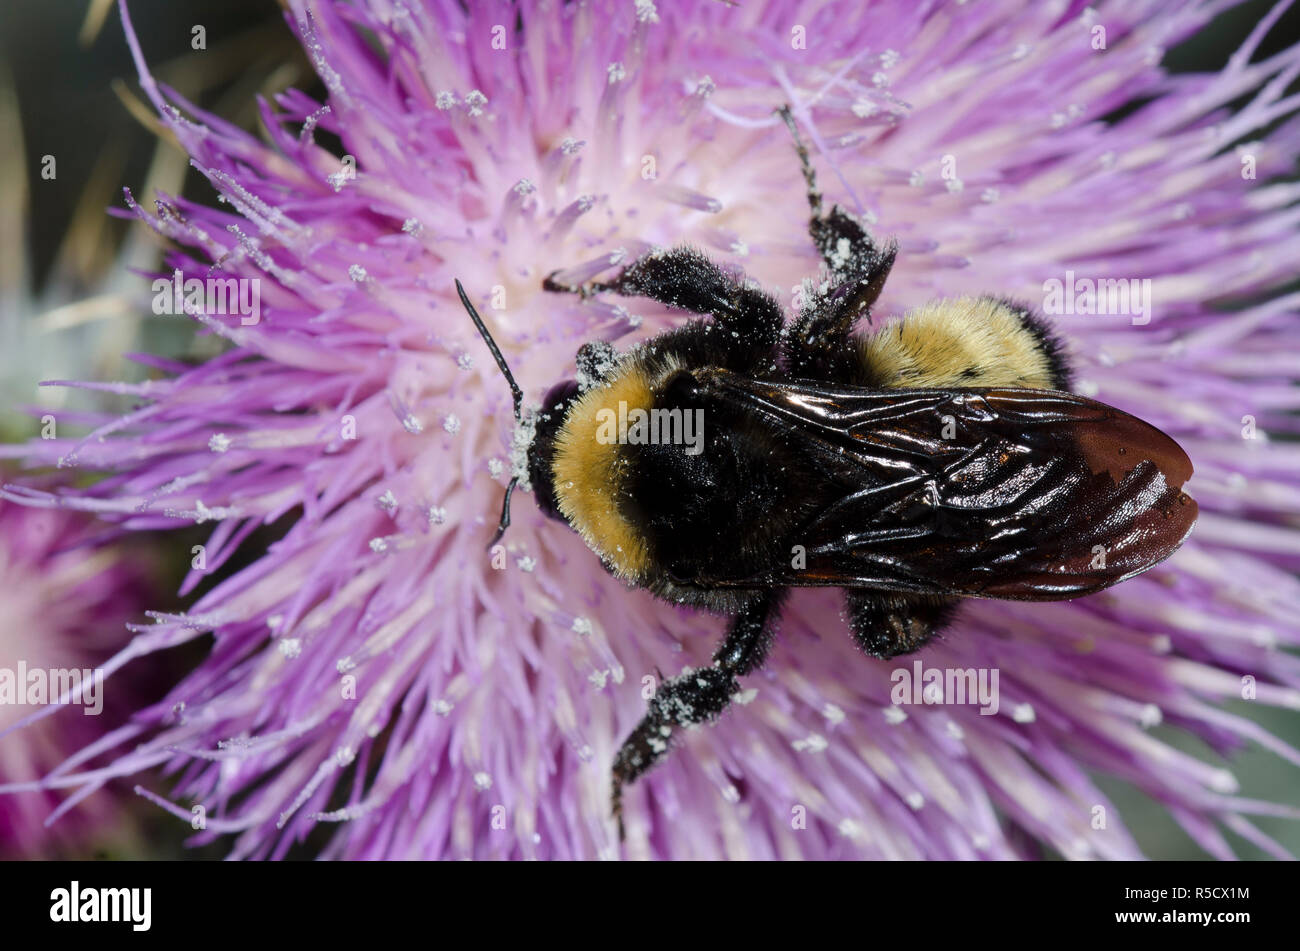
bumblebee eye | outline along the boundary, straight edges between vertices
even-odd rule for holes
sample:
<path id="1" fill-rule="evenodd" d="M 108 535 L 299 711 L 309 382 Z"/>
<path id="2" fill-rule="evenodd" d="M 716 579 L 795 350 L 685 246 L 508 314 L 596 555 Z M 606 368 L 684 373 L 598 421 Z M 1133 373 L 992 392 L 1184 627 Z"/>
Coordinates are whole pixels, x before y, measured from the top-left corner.
<path id="1" fill-rule="evenodd" d="M 547 423 L 558 429 L 559 422 L 568 403 L 579 394 L 579 383 L 574 380 L 565 380 L 553 386 L 546 394 L 542 403 L 542 412 L 552 417 L 552 419 L 539 421 L 539 428 Z"/>
<path id="2" fill-rule="evenodd" d="M 551 466 L 555 450 L 555 440 L 569 406 L 579 393 L 578 383 L 573 380 L 566 380 L 555 385 L 546 393 L 541 414 L 537 419 L 534 438 L 528 450 L 528 468 L 536 502 L 544 513 L 550 517 L 563 521 L 554 490 Z"/>

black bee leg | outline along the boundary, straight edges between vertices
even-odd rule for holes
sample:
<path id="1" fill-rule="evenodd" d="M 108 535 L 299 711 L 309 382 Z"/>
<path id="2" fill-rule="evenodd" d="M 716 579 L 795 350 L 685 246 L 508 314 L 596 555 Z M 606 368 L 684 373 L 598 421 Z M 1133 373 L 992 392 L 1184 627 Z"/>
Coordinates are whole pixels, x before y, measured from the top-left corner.
<path id="1" fill-rule="evenodd" d="M 717 345 L 726 348 L 730 356 L 726 363 L 732 367 L 752 364 L 771 352 L 779 341 L 784 318 L 781 308 L 774 298 L 752 283 L 739 279 L 723 270 L 702 253 L 690 247 L 681 246 L 648 254 L 627 267 L 610 282 L 592 282 L 577 287 L 557 281 L 555 271 L 542 282 L 546 291 L 578 293 L 585 297 L 606 291 L 625 296 L 644 296 L 668 305 L 698 314 L 712 314 L 721 333 L 716 333 L 703 323 L 699 333 L 717 336 Z"/>
<path id="2" fill-rule="evenodd" d="M 780 106 L 776 111 L 791 133 L 799 159 L 807 190 L 807 197 L 814 222 L 822 217 L 822 195 L 817 184 L 816 173 L 811 161 L 810 155 L 799 134 L 789 104 Z"/>
<path id="3" fill-rule="evenodd" d="M 849 337 L 856 322 L 870 310 L 880 294 L 897 256 L 897 245 L 892 241 L 882 246 L 876 243 L 859 219 L 835 205 L 825 214 L 811 161 L 788 106 L 776 110 L 791 132 L 807 186 L 810 210 L 809 233 L 826 266 L 829 288 L 825 293 L 813 291 L 804 302 L 799 317 L 786 333 L 785 350 L 789 368 L 795 375 L 841 382 L 859 382 Z"/>
<path id="4" fill-rule="evenodd" d="M 777 111 L 791 133 L 807 187 L 807 197 L 810 209 L 809 232 L 825 263 L 828 271 L 837 275 L 871 275 L 881 270 L 882 256 L 887 249 L 879 247 L 859 220 L 836 204 L 824 215 L 822 197 L 808 150 L 800 136 L 789 106 L 784 104 Z M 892 255 L 878 278 L 878 285 L 882 286 L 892 260 Z M 876 286 L 876 297 L 880 292 Z"/>
<path id="5" fill-rule="evenodd" d="M 714 719 L 726 708 L 740 688 L 736 678 L 752 672 L 765 660 L 771 640 L 771 623 L 783 592 L 766 592 L 749 607 L 733 619 L 723 643 L 715 653 L 710 667 L 687 671 L 662 683 L 649 703 L 646 715 L 625 741 L 614 761 L 612 772 L 612 810 L 623 839 L 622 796 L 624 787 L 634 782 L 668 752 L 674 731 L 677 727 L 689 727 Z"/>
<path id="6" fill-rule="evenodd" d="M 870 590 L 845 589 L 845 597 L 850 629 L 855 642 L 870 656 L 885 659 L 914 652 L 922 647 L 948 623 L 957 606 L 954 599 L 931 595 L 920 595 Z"/>
<path id="7" fill-rule="evenodd" d="M 783 343 L 788 368 L 794 376 L 846 383 L 863 384 L 861 362 L 851 338 L 854 325 L 869 309 L 879 295 L 897 254 L 897 246 L 891 242 L 865 265 L 865 270 L 840 275 L 825 294 L 814 291 L 805 300 L 798 319 L 788 328 Z"/>

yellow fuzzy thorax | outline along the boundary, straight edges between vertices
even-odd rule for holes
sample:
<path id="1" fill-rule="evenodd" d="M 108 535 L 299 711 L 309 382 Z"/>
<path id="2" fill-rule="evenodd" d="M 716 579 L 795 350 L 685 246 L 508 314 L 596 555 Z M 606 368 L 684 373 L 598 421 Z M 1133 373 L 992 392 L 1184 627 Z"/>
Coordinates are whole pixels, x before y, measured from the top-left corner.
<path id="1" fill-rule="evenodd" d="M 860 341 L 860 356 L 872 379 L 891 387 L 922 388 L 968 387 L 1012 387 L 1053 388 L 1051 366 L 1041 344 L 1006 304 L 989 298 L 964 297 L 934 301 L 908 313 L 899 321 L 880 330 Z"/>
<path id="2" fill-rule="evenodd" d="M 569 523 L 620 578 L 636 583 L 644 578 L 650 559 L 643 537 L 620 510 L 616 497 L 623 486 L 626 459 L 618 442 L 603 442 L 597 438 L 600 411 L 606 409 L 617 412 L 621 401 L 628 408 L 652 409 L 655 380 L 651 379 L 641 362 L 632 357 L 623 361 L 605 381 L 586 391 L 571 405 L 556 438 L 552 467 L 558 507 Z"/>

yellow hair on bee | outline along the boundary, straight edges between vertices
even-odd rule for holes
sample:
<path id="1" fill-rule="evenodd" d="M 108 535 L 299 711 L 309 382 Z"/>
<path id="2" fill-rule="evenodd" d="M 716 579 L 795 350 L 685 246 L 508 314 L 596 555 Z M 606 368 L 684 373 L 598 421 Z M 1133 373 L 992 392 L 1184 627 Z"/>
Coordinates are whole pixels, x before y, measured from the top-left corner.
<path id="1" fill-rule="evenodd" d="M 616 498 L 622 486 L 626 459 L 618 442 L 598 440 L 599 415 L 603 409 L 618 414 L 620 402 L 628 409 L 652 410 L 654 387 L 659 381 L 651 379 L 642 363 L 633 357 L 622 362 L 606 381 L 586 391 L 570 407 L 557 434 L 552 469 L 559 510 L 585 541 L 623 580 L 636 581 L 643 577 L 651 561 L 643 537 L 621 512 Z"/>
<path id="2" fill-rule="evenodd" d="M 1007 303 L 989 297 L 965 297 L 933 301 L 859 341 L 861 358 L 870 378 L 884 386 L 912 388 L 982 387 L 1054 388 L 1053 368 L 1043 343 Z"/>

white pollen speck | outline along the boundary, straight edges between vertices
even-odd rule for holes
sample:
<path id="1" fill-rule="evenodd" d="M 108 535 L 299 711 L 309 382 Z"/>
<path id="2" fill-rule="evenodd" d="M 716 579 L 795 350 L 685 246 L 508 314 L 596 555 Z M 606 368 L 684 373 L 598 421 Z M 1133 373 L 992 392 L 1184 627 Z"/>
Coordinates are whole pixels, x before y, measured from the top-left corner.
<path id="1" fill-rule="evenodd" d="M 1277 647 L 1277 637 L 1271 629 L 1262 626 L 1258 626 L 1252 629 L 1251 636 L 1252 643 L 1256 646 L 1271 649 Z"/>
<path id="2" fill-rule="evenodd" d="M 578 758 L 584 762 L 588 762 L 592 760 L 594 756 L 594 750 L 590 745 L 584 744 L 577 752 Z"/>
<path id="3" fill-rule="evenodd" d="M 371 538 L 368 544 L 372 552 L 379 553 L 386 551 L 388 547 L 387 539 L 380 537 Z"/>
<path id="4" fill-rule="evenodd" d="M 888 86 L 890 81 L 888 76 L 883 72 L 878 71 L 872 75 L 872 84 L 878 88 L 883 88 Z"/>
<path id="5" fill-rule="evenodd" d="M 444 699 L 438 699 L 433 705 L 433 710 L 437 715 L 445 717 L 449 715 L 454 708 L 454 704 Z"/>
<path id="6" fill-rule="evenodd" d="M 1011 51 L 1011 58 L 1017 61 L 1023 59 L 1031 52 L 1032 48 L 1030 45 L 1024 43 L 1020 43 Z"/>
<path id="7" fill-rule="evenodd" d="M 885 69 L 889 69 L 898 64 L 901 55 L 896 51 L 892 49 L 887 49 L 880 55 L 880 65 Z"/>
<path id="8" fill-rule="evenodd" d="M 850 260 L 852 253 L 852 245 L 848 238 L 840 238 L 837 242 L 835 248 L 830 257 L 829 263 L 834 270 L 843 270 L 844 266 Z"/>
<path id="9" fill-rule="evenodd" d="M 860 837 L 863 833 L 863 828 L 859 822 L 850 818 L 845 818 L 838 823 L 837 830 L 839 835 L 846 838 L 855 839 Z"/>
<path id="10" fill-rule="evenodd" d="M 536 191 L 536 187 L 528 178 L 522 179 L 513 186 L 513 191 L 521 197 L 529 195 Z"/>
<path id="11" fill-rule="evenodd" d="M 998 201 L 1000 196 L 998 188 L 988 187 L 981 192 L 980 198 L 982 202 L 990 204 Z"/>
<path id="12" fill-rule="evenodd" d="M 302 651 L 302 644 L 300 638 L 283 638 L 278 643 L 280 653 L 286 658 L 290 659 L 298 657 Z"/>
<path id="13" fill-rule="evenodd" d="M 1163 714 L 1160 708 L 1154 704 L 1145 704 L 1141 709 L 1139 716 L 1139 722 L 1141 726 L 1148 729 L 1160 724 L 1163 719 Z"/>
<path id="14" fill-rule="evenodd" d="M 459 419 L 453 414 L 448 414 L 443 421 L 443 428 L 448 433 L 454 435 L 459 431 L 461 425 Z"/>
<path id="15" fill-rule="evenodd" d="M 844 721 L 846 714 L 842 709 L 835 705 L 828 702 L 823 708 L 822 713 L 826 720 L 832 724 L 838 724 Z"/>
<path id="16" fill-rule="evenodd" d="M 423 224 L 417 218 L 411 217 L 403 221 L 402 231 L 407 234 L 413 236 L 417 236 L 423 232 L 424 228 Z"/>
<path id="17" fill-rule="evenodd" d="M 275 614 L 267 617 L 267 624 L 269 629 L 273 631 L 277 630 L 282 626 L 284 619 L 283 615 L 279 614 Z"/>
<path id="18" fill-rule="evenodd" d="M 607 66 L 607 82 L 611 85 L 622 81 L 626 76 L 626 72 L 622 63 L 618 62 L 614 62 Z"/>
<path id="19" fill-rule="evenodd" d="M 758 694 L 758 688 L 748 688 L 737 693 L 731 699 L 736 703 L 740 705 L 747 705 L 753 701 Z"/>
<path id="20" fill-rule="evenodd" d="M 357 264 L 349 265 L 348 274 L 351 280 L 357 283 L 361 283 L 366 281 L 368 277 L 368 273 L 364 267 Z"/>
<path id="21" fill-rule="evenodd" d="M 925 181 L 925 175 L 920 169 L 911 171 L 909 176 L 908 183 L 910 187 L 921 187 Z"/>
<path id="22" fill-rule="evenodd" d="M 441 524 L 445 523 L 447 516 L 447 512 L 445 508 L 437 506 L 432 506 L 428 509 L 427 516 L 429 524 Z"/>
<path id="23" fill-rule="evenodd" d="M 376 503 L 379 507 L 390 515 L 395 511 L 398 506 L 397 499 L 391 490 L 384 490 L 386 491 L 377 498 Z"/>
<path id="24" fill-rule="evenodd" d="M 349 746 L 344 746 L 335 751 L 334 760 L 338 766 L 345 767 L 351 764 L 355 759 L 355 751 Z"/>
<path id="25" fill-rule="evenodd" d="M 963 740 L 965 736 L 964 730 L 956 721 L 949 720 L 946 725 L 946 730 L 951 737 L 957 740 Z"/>
<path id="26" fill-rule="evenodd" d="M 1172 649 L 1172 639 L 1167 635 L 1155 635 L 1151 641 L 1151 648 L 1154 653 L 1159 654 L 1168 654 Z"/>
<path id="27" fill-rule="evenodd" d="M 571 137 L 565 137 L 560 144 L 560 149 L 563 154 L 568 155 L 573 155 L 580 151 L 585 144 L 584 141 L 577 140 Z"/>
<path id="28" fill-rule="evenodd" d="M 853 114 L 859 118 L 867 118 L 875 114 L 878 110 L 878 106 L 870 100 L 865 98 L 857 98 L 850 107 Z"/>
<path id="29" fill-rule="evenodd" d="M 476 89 L 469 92 L 465 98 L 465 104 L 468 110 L 468 114 L 473 117 L 477 117 L 483 113 L 483 107 L 487 104 L 488 100 L 486 96 L 480 91 Z"/>
<path id="30" fill-rule="evenodd" d="M 457 98 L 451 91 L 443 91 L 436 94 L 435 104 L 438 109 L 445 111 L 454 107 L 457 103 Z"/>
<path id="31" fill-rule="evenodd" d="M 481 771 L 476 773 L 473 778 L 476 789 L 480 791 L 486 791 L 492 787 L 492 777 L 486 772 Z"/>
<path id="32" fill-rule="evenodd" d="M 890 726 L 900 724 L 907 719 L 907 714 L 899 706 L 890 706 L 883 708 L 883 714 L 886 721 Z"/>
<path id="33" fill-rule="evenodd" d="M 914 811 L 919 811 L 925 804 L 925 798 L 919 791 L 913 791 L 906 796 L 905 800 L 908 806 Z"/>
<path id="34" fill-rule="evenodd" d="M 1076 391 L 1079 395 L 1094 399 L 1100 391 L 1099 385 L 1094 381 L 1085 379 L 1077 381 L 1076 386 Z"/>
<path id="35" fill-rule="evenodd" d="M 635 0 L 635 8 L 637 20 L 643 23 L 654 23 L 658 22 L 658 18 L 656 6 L 653 0 Z"/>
<path id="36" fill-rule="evenodd" d="M 209 450 L 216 453 L 225 453 L 231 447 L 231 440 L 224 433 L 218 433 L 209 438 L 208 445 Z"/>
<path id="37" fill-rule="evenodd" d="M 588 680 L 599 690 L 603 690 L 608 682 L 608 671 L 597 670 L 588 675 Z"/>
<path id="38" fill-rule="evenodd" d="M 589 636 L 593 631 L 593 626 L 591 621 L 584 617 L 576 617 L 572 624 L 572 631 L 582 636 Z"/>
<path id="39" fill-rule="evenodd" d="M 829 744 L 825 737 L 815 733 L 810 735 L 805 739 L 792 741 L 792 747 L 797 751 L 803 752 L 818 753 L 822 752 L 828 748 Z"/>
<path id="40" fill-rule="evenodd" d="M 1231 794 L 1237 792 L 1239 788 L 1238 782 L 1233 774 L 1227 770 L 1220 770 L 1214 772 L 1210 779 L 1210 787 L 1221 794 Z"/>
<path id="41" fill-rule="evenodd" d="M 472 369 L 474 365 L 473 357 L 467 353 L 462 353 L 458 355 L 456 362 L 459 370 L 466 371 Z"/>
<path id="42" fill-rule="evenodd" d="M 738 256 L 747 256 L 749 253 L 749 247 L 744 241 L 737 239 L 731 243 L 729 250 L 734 254 Z"/>
<path id="43" fill-rule="evenodd" d="M 964 187 L 964 184 L 962 180 L 958 178 L 946 179 L 945 186 L 950 193 L 957 193 L 963 191 Z"/>
<path id="44" fill-rule="evenodd" d="M 537 559 L 527 556 L 522 556 L 516 561 L 517 566 L 524 572 L 531 573 L 535 568 L 537 564 Z"/>
<path id="45" fill-rule="evenodd" d="M 487 467 L 490 475 L 494 478 L 500 476 L 503 470 L 503 462 L 494 456 L 487 461 Z"/>
<path id="46" fill-rule="evenodd" d="M 409 434 L 417 435 L 423 432 L 423 424 L 412 414 L 408 413 L 401 420 L 403 427 Z"/>
<path id="47" fill-rule="evenodd" d="M 336 663 L 336 671 L 341 674 L 347 673 L 352 670 L 357 666 L 351 655 L 338 660 Z"/>
<path id="48" fill-rule="evenodd" d="M 1036 712 L 1031 703 L 1022 703 L 1015 706 L 1012 712 L 1012 719 L 1018 723 L 1033 723 L 1036 719 Z"/>

